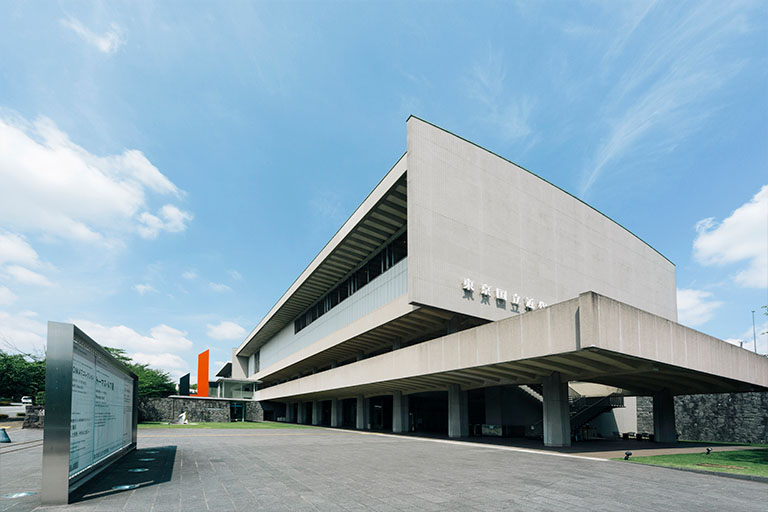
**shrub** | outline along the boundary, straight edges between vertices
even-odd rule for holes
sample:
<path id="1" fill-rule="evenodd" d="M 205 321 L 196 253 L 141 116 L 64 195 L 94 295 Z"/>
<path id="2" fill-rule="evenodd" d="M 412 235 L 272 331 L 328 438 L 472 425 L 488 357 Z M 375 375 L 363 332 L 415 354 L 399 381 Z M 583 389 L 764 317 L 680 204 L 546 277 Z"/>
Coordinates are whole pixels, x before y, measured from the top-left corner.
<path id="1" fill-rule="evenodd" d="M 4 400 L 0 400 L 0 406 L 10 406 L 12 402 Z"/>
<path id="2" fill-rule="evenodd" d="M 0 414 L 0 420 L 7 419 L 8 417 L 8 415 L 6 414 Z"/>
<path id="3" fill-rule="evenodd" d="M 17 412 L 16 415 L 18 417 L 23 417 L 25 416 L 25 412 Z"/>
<path id="4" fill-rule="evenodd" d="M 38 391 L 35 395 L 34 400 L 34 404 L 37 405 L 43 406 L 45 403 L 45 392 L 43 389 L 42 391 Z"/>

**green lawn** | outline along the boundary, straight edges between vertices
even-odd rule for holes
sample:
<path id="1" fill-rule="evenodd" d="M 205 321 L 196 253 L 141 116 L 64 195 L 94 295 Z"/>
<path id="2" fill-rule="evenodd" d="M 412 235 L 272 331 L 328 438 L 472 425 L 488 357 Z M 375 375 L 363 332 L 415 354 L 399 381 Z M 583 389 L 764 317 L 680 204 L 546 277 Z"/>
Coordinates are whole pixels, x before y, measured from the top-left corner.
<path id="1" fill-rule="evenodd" d="M 262 422 L 206 422 L 182 425 L 170 424 L 162 422 L 145 422 L 137 424 L 140 430 L 147 429 L 304 429 L 313 427 L 305 425 L 266 421 Z"/>
<path id="2" fill-rule="evenodd" d="M 629 462 L 690 469 L 747 475 L 764 477 L 768 477 L 768 449 L 725 451 L 719 451 L 714 446 L 711 455 L 706 455 L 702 447 L 702 453 L 696 453 L 672 455 L 663 455 L 639 457 L 632 457 Z"/>

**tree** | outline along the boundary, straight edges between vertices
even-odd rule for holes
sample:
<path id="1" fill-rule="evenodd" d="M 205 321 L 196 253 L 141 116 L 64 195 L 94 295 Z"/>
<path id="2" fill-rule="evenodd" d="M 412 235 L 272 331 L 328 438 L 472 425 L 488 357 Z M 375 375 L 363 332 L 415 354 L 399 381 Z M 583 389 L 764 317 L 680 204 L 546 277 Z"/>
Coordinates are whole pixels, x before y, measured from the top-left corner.
<path id="1" fill-rule="evenodd" d="M 134 362 L 127 355 L 123 349 L 104 347 L 110 354 L 126 366 L 138 376 L 138 393 L 139 397 L 161 397 L 170 395 L 176 393 L 176 387 L 169 374 L 165 372 L 151 368 L 147 365 Z"/>
<path id="2" fill-rule="evenodd" d="M 0 396 L 16 401 L 20 400 L 22 396 L 34 396 L 37 392 L 45 389 L 45 360 L 28 354 L 9 354 L 0 349 Z"/>

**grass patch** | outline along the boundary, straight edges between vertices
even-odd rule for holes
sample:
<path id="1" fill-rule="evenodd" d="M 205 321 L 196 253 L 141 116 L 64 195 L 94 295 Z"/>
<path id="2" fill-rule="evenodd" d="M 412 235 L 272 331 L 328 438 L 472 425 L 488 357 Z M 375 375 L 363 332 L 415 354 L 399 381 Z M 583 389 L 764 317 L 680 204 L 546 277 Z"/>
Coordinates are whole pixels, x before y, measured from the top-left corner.
<path id="1" fill-rule="evenodd" d="M 768 444 L 750 443 L 731 442 L 709 441 L 682 440 L 678 441 L 681 443 L 686 443 L 704 445 L 712 445 L 735 446 L 763 447 L 768 448 Z"/>
<path id="2" fill-rule="evenodd" d="M 139 430 L 150 429 L 304 429 L 313 427 L 306 425 L 301 425 L 268 421 L 262 422 L 204 422 L 193 424 L 179 425 L 162 422 L 143 422 L 138 424 Z"/>
<path id="3" fill-rule="evenodd" d="M 680 468 L 755 476 L 768 477 L 768 449 L 725 451 L 719 451 L 715 448 L 709 456 L 704 453 L 695 453 L 671 455 L 662 455 L 638 457 L 632 457 L 629 462 Z"/>

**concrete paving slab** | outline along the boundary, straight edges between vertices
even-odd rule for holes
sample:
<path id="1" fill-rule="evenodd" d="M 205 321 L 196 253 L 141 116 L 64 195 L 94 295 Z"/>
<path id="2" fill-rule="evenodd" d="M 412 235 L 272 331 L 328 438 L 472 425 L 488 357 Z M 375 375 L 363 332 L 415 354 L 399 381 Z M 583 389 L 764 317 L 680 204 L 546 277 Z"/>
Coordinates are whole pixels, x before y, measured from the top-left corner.
<path id="1" fill-rule="evenodd" d="M 72 505 L 48 510 L 202 511 L 301 510 L 313 511 L 486 510 L 657 510 L 673 508 L 680 510 L 722 509 L 727 510 L 763 510 L 767 484 L 575 456 L 542 452 L 529 449 L 468 443 L 439 442 L 406 436 L 388 436 L 320 428 L 298 432 L 285 430 L 141 430 L 138 450 L 80 489 Z M 0 494 L 28 490 L 39 493 L 22 499 L 0 499 L 0 511 L 26 512 L 39 509 L 41 446 L 4 454 L 0 451 Z M 156 460 L 143 462 L 150 471 L 142 473 L 129 472 L 143 457 Z M 117 492 L 111 488 L 124 483 L 139 483 L 138 489 Z M 608 482 L 611 492 L 596 492 L 596 484 Z M 23 434 L 19 437 L 32 441 L 36 434 Z"/>

